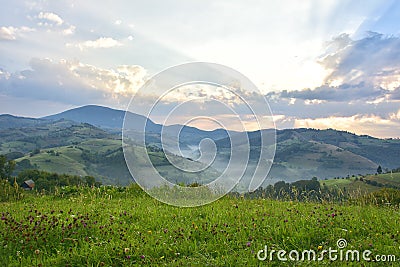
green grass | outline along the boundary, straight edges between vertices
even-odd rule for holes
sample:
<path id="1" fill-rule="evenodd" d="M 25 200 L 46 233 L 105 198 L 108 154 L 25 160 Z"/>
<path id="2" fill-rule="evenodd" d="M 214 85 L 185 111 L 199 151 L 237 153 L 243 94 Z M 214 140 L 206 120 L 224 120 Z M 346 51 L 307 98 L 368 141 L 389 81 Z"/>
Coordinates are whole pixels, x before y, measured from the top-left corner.
<path id="1" fill-rule="evenodd" d="M 400 187 L 400 173 L 384 173 L 386 174 L 373 175 L 369 175 L 364 178 L 366 179 L 373 180 L 379 182 L 383 184 L 390 184 L 395 185 Z"/>
<path id="2" fill-rule="evenodd" d="M 400 215 L 398 207 L 383 207 L 357 204 L 307 203 L 225 197 L 209 205 L 195 208 L 181 208 L 165 205 L 149 197 L 135 185 L 126 189 L 122 188 L 65 189 L 56 196 L 40 196 L 28 195 L 22 201 L 1 203 L 0 238 L 0 265 L 5 266 L 114 266 L 261 266 L 294 266 L 294 262 L 283 263 L 277 260 L 262 262 L 256 258 L 256 253 L 267 245 L 271 249 L 298 250 L 313 249 L 317 251 L 331 247 L 336 250 L 336 241 L 344 237 L 348 243 L 347 249 L 371 250 L 373 254 L 394 254 L 400 260 Z M 327 265 L 342 266 L 344 262 L 331 262 L 327 260 L 322 262 L 301 261 L 295 264 L 303 266 L 314 266 Z M 360 266 L 360 262 L 347 262 L 349 265 Z M 365 266 L 377 266 L 373 263 L 361 262 Z M 388 263 L 384 266 L 397 266 L 396 263 Z"/>
<path id="3" fill-rule="evenodd" d="M 78 160 L 79 151 L 77 151 L 67 147 L 62 147 L 58 149 L 50 149 L 42 150 L 41 153 L 35 155 L 31 157 L 27 156 L 18 160 L 29 159 L 32 165 L 36 164 L 39 169 L 48 171 L 49 172 L 64 173 L 74 175 L 80 175 L 84 176 L 89 174 L 83 169 L 85 169 L 85 165 L 79 162 Z M 52 150 L 59 153 L 59 156 L 51 155 L 46 152 Z"/>
<path id="4" fill-rule="evenodd" d="M 379 187 L 373 186 L 361 181 L 354 178 L 350 178 L 346 179 L 332 179 L 324 180 L 320 181 L 321 185 L 326 185 L 330 190 L 335 189 L 349 192 L 350 193 L 354 192 L 358 192 L 362 194 L 368 193 L 376 191 L 380 189 Z"/>
<path id="5" fill-rule="evenodd" d="M 31 151 L 35 149 L 35 144 L 27 142 L 19 141 L 9 141 L 11 142 L 6 142 L 1 144 L 0 148 L 0 152 L 1 154 L 5 154 L 9 152 L 20 151 Z"/>
<path id="6" fill-rule="evenodd" d="M 79 147 L 81 147 L 86 150 L 95 151 L 99 153 L 104 153 L 108 151 L 106 150 L 113 150 L 117 149 L 121 147 L 121 140 L 105 139 L 94 139 L 86 141 L 85 141 L 79 144 Z"/>
<path id="7" fill-rule="evenodd" d="M 365 182 L 367 180 L 371 181 L 375 181 L 383 185 L 383 187 L 389 187 L 391 186 L 400 187 L 400 173 L 384 173 L 386 174 L 367 175 L 365 176 L 355 177 L 335 179 L 322 180 L 320 181 L 321 187 L 325 185 L 330 189 L 336 189 L 345 190 L 348 192 L 357 192 L 361 194 L 369 193 L 377 191 L 381 189 L 382 187 L 372 185 Z M 363 179 L 363 181 L 360 180 Z"/>

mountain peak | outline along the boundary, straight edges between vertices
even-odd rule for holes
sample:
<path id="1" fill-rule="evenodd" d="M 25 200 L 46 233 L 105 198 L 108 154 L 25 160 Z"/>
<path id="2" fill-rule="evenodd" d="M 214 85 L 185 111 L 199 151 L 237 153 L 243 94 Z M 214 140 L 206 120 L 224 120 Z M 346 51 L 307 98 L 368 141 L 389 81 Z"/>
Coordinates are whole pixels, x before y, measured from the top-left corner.
<path id="1" fill-rule="evenodd" d="M 60 113 L 44 117 L 42 119 L 52 120 L 56 120 L 65 119 L 81 123 L 88 123 L 101 128 L 108 128 L 121 130 L 123 126 L 123 123 L 125 116 L 126 111 L 114 109 L 107 107 L 95 105 L 87 105 L 67 110 Z M 134 125 L 142 126 L 147 117 L 137 114 L 131 113 L 129 111 L 129 118 L 131 126 L 133 126 L 133 130 L 137 130 Z M 149 131 L 152 131 L 154 127 L 158 127 L 155 123 L 148 119 L 147 124 Z"/>

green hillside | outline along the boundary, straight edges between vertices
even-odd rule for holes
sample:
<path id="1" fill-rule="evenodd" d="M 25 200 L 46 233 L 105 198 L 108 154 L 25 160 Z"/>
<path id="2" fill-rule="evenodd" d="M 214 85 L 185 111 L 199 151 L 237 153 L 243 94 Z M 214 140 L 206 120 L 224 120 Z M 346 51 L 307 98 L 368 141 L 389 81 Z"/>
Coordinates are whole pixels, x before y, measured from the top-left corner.
<path id="1" fill-rule="evenodd" d="M 0 115 L 0 155 L 5 155 L 10 159 L 16 159 L 19 163 L 18 170 L 34 167 L 49 171 L 53 171 L 79 175 L 94 175 L 103 182 L 109 184 L 129 184 L 132 180 L 125 164 L 121 146 L 121 137 L 119 132 L 108 128 L 102 129 L 85 122 L 80 123 L 68 120 L 61 117 L 52 117 L 59 120 L 49 120 L 13 117 L 8 115 Z M 268 178 L 263 185 L 282 180 L 290 182 L 315 177 L 322 179 L 334 177 L 357 176 L 374 173 L 379 165 L 385 170 L 400 167 L 400 140 L 394 139 L 379 139 L 364 135 L 360 136 L 348 132 L 332 130 L 300 129 L 276 130 L 276 151 L 274 161 Z M 229 141 L 226 137 L 226 132 L 222 130 L 217 130 L 209 132 L 190 127 L 182 128 L 180 148 L 185 151 L 185 157 L 197 157 L 200 151 L 192 150 L 202 138 L 208 137 L 216 141 L 218 152 L 221 157 L 217 157 L 214 168 L 222 172 L 228 161 L 231 150 Z M 179 172 L 166 163 L 161 151 L 154 151 L 150 155 L 158 170 L 172 182 L 181 182 L 185 183 L 209 181 L 213 177 L 207 177 L 204 173 L 197 175 Z M 89 118 L 99 123 L 110 120 L 120 123 L 122 111 L 115 112 L 115 110 L 90 106 L 73 110 L 73 114 L 83 120 Z M 261 144 L 258 131 L 248 133 L 251 147 L 250 160 L 249 165 L 254 164 L 259 154 Z M 146 143 L 150 146 L 160 148 L 160 135 L 156 132 L 146 134 Z M 176 125 L 166 127 L 166 131 L 175 129 L 181 126 Z M 130 134 L 136 138 L 135 131 L 131 130 Z M 89 115 L 82 114 L 88 110 L 92 111 Z M 265 134 L 272 134 L 271 130 L 265 130 Z M 178 154 L 180 151 L 167 151 Z M 246 176 L 243 180 L 250 178 Z"/>
<path id="2" fill-rule="evenodd" d="M 379 174 L 368 175 L 353 177 L 342 178 L 323 180 L 320 181 L 321 187 L 326 186 L 330 189 L 337 189 L 349 193 L 353 192 L 361 195 L 365 193 L 369 193 L 377 191 L 383 188 L 391 188 L 400 189 L 400 173 L 399 172 L 395 173 L 391 173 Z"/>
<path id="3" fill-rule="evenodd" d="M 39 153 L 32 155 L 27 155 L 16 160 L 17 164 L 17 173 L 25 168 L 23 166 L 28 165 L 44 171 L 81 176 L 94 176 L 96 179 L 104 184 L 110 184 L 127 185 L 134 182 L 126 166 L 121 144 L 121 140 L 95 139 L 91 139 L 75 145 L 48 148 L 50 149 L 41 149 Z M 169 163 L 162 151 L 153 151 L 149 153 L 150 159 L 159 173 L 171 182 L 188 184 L 197 182 L 200 183 L 208 183 L 218 174 L 210 169 L 200 173 L 185 173 L 178 170 Z M 141 168 L 139 164 L 137 168 Z"/>

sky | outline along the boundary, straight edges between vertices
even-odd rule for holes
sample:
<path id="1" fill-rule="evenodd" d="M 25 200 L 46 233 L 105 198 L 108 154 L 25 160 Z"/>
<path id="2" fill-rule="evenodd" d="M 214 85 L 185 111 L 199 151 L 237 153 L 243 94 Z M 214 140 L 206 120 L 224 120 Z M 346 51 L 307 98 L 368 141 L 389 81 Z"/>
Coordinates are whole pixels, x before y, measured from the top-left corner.
<path id="1" fill-rule="evenodd" d="M 324 129 L 331 128 L 386 138 L 400 138 L 400 2 L 395 0 L 321 0 L 308 1 L 276 0 L 262 1 L 208 0 L 176 1 L 172 0 L 120 1 L 74 1 L 70 0 L 52 1 L 0 1 L 0 112 L 19 116 L 40 117 L 82 105 L 95 104 L 126 110 L 132 96 L 154 75 L 171 66 L 195 61 L 219 63 L 234 69 L 250 79 L 259 88 L 259 93 L 251 93 L 251 100 L 256 104 L 266 99 L 270 106 L 276 127 L 280 129 L 303 127 Z M 199 108 L 208 109 L 214 118 L 229 116 L 221 109 L 203 101 Z M 160 101 L 161 110 L 188 97 L 178 95 Z M 191 113 L 183 114 L 172 123 L 190 119 Z M 199 127 L 208 128 L 207 123 L 199 123 Z"/>

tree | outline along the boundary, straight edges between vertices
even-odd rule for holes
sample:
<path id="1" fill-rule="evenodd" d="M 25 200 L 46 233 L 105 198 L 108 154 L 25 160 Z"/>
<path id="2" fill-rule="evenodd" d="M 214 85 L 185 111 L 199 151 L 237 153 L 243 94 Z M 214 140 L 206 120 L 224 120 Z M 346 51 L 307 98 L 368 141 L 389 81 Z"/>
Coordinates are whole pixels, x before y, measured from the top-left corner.
<path id="1" fill-rule="evenodd" d="M 15 167 L 15 161 L 11 160 L 7 160 L 7 157 L 3 155 L 0 155 L 0 179 L 6 179 L 10 178 Z"/>
<path id="2" fill-rule="evenodd" d="M 0 179 L 4 179 L 5 177 L 5 172 L 4 168 L 7 161 L 7 158 L 5 156 L 1 155 L 0 158 Z"/>
<path id="3" fill-rule="evenodd" d="M 382 167 L 379 165 L 377 169 L 377 173 L 380 174 L 382 173 Z"/>

